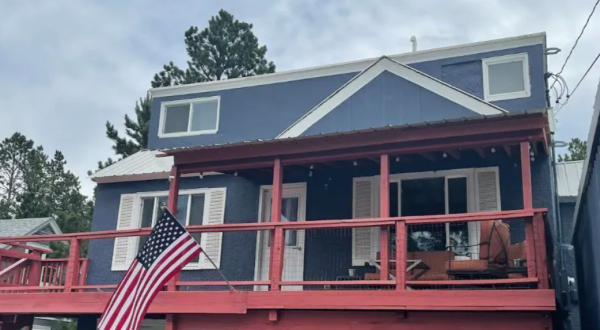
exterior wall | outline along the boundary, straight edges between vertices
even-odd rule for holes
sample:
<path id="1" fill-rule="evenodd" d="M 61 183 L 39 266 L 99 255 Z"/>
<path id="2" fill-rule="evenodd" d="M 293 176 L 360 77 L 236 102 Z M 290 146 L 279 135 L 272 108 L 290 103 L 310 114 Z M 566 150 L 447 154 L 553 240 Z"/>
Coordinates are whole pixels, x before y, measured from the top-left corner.
<path id="1" fill-rule="evenodd" d="M 153 149 L 163 149 L 262 139 L 272 139 L 357 74 L 358 72 L 274 84 L 178 96 L 157 98 L 153 99 L 148 148 Z M 483 99 L 483 80 L 481 59 L 486 58 L 527 52 L 529 56 L 531 97 L 493 102 L 508 111 L 520 111 L 528 109 L 546 108 L 543 45 L 537 45 L 411 64 L 414 68 L 466 91 Z M 158 131 L 160 112 L 160 103 L 165 101 L 221 95 L 219 133 L 182 137 L 158 138 Z"/>
<path id="2" fill-rule="evenodd" d="M 563 232 L 563 239 L 567 237 L 572 237 L 573 229 L 573 221 L 575 206 L 575 202 L 568 202 L 566 203 L 560 202 L 560 220 Z M 579 306 L 577 299 L 573 299 L 570 295 L 567 302 L 568 312 L 568 319 L 566 320 L 570 325 L 572 330 L 576 330 L 581 329 Z M 563 251 L 563 266 L 566 271 L 567 276 L 576 279 L 575 250 L 569 250 L 567 251 Z M 564 289 L 569 290 L 569 287 Z"/>
<path id="3" fill-rule="evenodd" d="M 284 183 L 307 182 L 307 221 L 330 219 L 347 219 L 352 217 L 352 177 L 376 175 L 380 172 L 378 167 L 374 162 L 372 167 L 352 167 L 346 170 L 322 171 L 316 169 L 313 177 L 303 174 L 285 173 Z M 352 268 L 351 250 L 352 238 L 351 229 L 322 229 L 305 231 L 305 247 L 304 280 L 334 280 L 336 276 L 347 275 L 348 268 Z M 508 158 L 500 151 L 484 159 L 474 153 L 464 152 L 460 160 L 447 158 L 438 162 L 423 161 L 407 163 L 392 163 L 391 173 L 405 173 L 465 168 L 499 166 L 502 210 L 522 209 L 522 197 L 520 171 L 517 158 Z M 267 185 L 272 183 L 270 177 L 263 180 L 250 181 L 241 177 L 219 175 L 200 178 L 183 178 L 180 189 L 189 189 L 205 187 L 227 187 L 227 194 L 225 214 L 225 223 L 256 222 L 258 214 L 259 188 L 261 184 Z M 92 227 L 94 231 L 115 229 L 120 195 L 126 193 L 168 190 L 167 180 L 154 181 L 105 184 L 98 185 L 96 195 L 96 203 Z M 256 241 L 256 232 L 239 233 L 225 233 L 223 239 L 221 270 L 229 280 L 254 280 Z M 92 240 L 89 247 L 90 268 L 87 280 L 89 284 L 116 284 L 124 273 L 110 271 L 114 240 Z M 221 280 L 215 270 L 190 270 L 182 272 L 182 280 Z M 524 241 L 524 230 L 522 221 L 511 221 L 511 244 Z M 534 184 L 534 193 L 545 188 L 541 181 L 539 185 Z M 365 267 L 358 267 L 356 272 L 360 275 L 369 269 Z"/>
<path id="4" fill-rule="evenodd" d="M 354 94 L 303 133 L 302 135 L 316 135 L 322 133 L 334 133 L 340 131 L 345 131 L 365 129 L 390 125 L 412 124 L 468 117 L 475 117 L 480 115 L 475 112 L 465 108 L 415 84 L 386 71 L 385 71 Z"/>
<path id="5" fill-rule="evenodd" d="M 588 148 L 595 148 L 591 151 L 589 174 L 589 183 L 586 190 L 581 197 L 579 213 L 573 239 L 573 243 L 575 251 L 578 286 L 580 312 L 582 326 L 596 327 L 600 322 L 600 251 L 597 244 L 600 240 L 600 204 L 598 201 L 600 198 L 600 172 L 598 169 L 598 164 L 600 153 L 598 146 L 598 140 L 593 143 L 588 142 Z M 584 168 L 584 171 L 589 169 Z"/>

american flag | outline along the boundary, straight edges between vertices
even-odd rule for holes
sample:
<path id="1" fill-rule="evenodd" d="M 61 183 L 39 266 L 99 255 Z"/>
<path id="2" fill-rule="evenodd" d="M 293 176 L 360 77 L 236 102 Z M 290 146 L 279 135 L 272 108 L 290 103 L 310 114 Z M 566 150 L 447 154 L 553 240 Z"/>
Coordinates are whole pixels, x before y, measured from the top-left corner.
<path id="1" fill-rule="evenodd" d="M 154 298 L 167 282 L 189 262 L 199 255 L 202 250 L 200 246 L 170 212 L 165 209 L 162 216 L 153 229 L 147 241 L 139 252 L 136 258 L 118 285 L 103 313 L 98 325 L 98 330 L 135 330 L 139 328 L 149 306 Z"/>

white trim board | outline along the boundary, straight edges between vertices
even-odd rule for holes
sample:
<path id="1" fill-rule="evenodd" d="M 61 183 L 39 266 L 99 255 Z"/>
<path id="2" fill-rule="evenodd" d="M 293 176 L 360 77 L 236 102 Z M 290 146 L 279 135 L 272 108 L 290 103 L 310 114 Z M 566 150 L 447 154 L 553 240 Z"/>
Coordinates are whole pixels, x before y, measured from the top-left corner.
<path id="1" fill-rule="evenodd" d="M 481 115 L 495 115 L 505 113 L 506 111 L 492 104 L 478 98 L 446 83 L 422 72 L 384 56 L 337 90 L 277 136 L 278 139 L 297 137 L 303 133 L 309 128 L 332 111 L 344 101 L 349 98 L 383 72 L 387 71 L 460 105 Z"/>
<path id="2" fill-rule="evenodd" d="M 362 71 L 374 62 L 377 58 L 359 60 L 295 70 L 285 71 L 269 74 L 193 84 L 154 88 L 148 90 L 153 97 L 162 97 L 200 93 L 271 84 L 356 72 Z M 518 36 L 452 46 L 424 50 L 413 52 L 391 55 L 390 57 L 405 64 L 416 63 L 496 51 L 541 44 L 545 47 L 546 43 L 546 36 L 545 32 Z"/>

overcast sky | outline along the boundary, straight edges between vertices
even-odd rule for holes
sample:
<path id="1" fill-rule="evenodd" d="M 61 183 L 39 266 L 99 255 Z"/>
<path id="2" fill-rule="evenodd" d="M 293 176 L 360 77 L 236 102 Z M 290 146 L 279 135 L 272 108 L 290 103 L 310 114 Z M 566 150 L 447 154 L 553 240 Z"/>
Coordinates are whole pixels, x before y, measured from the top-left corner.
<path id="1" fill-rule="evenodd" d="M 97 161 L 112 156 L 111 143 L 105 136 L 105 123 L 107 119 L 122 129 L 124 113 L 132 114 L 135 101 L 145 93 L 154 74 L 169 60 L 183 66 L 186 58 L 182 33 L 192 25 L 204 28 L 209 18 L 223 7 L 241 20 L 252 23 L 260 42 L 268 47 L 267 57 L 276 63 L 278 71 L 406 52 L 410 51 L 410 35 L 418 36 L 419 50 L 546 31 L 549 47 L 560 47 L 562 52 L 549 58 L 549 71 L 557 73 L 596 0 L 562 1 L 558 0 L 448 1 L 349 1 L 310 0 L 294 1 L 218 1 L 179 1 L 68 1 L 0 0 L 0 140 L 19 131 L 51 153 L 57 149 L 64 153 L 70 169 L 80 176 L 84 193 L 90 194 L 94 184 L 87 178 L 86 171 L 95 168 Z M 600 76 L 599 62 L 559 115 L 558 139 L 566 141 L 573 137 L 586 138 L 595 94 Z M 572 90 L 600 50 L 600 11 L 599 7 L 562 75 Z"/>

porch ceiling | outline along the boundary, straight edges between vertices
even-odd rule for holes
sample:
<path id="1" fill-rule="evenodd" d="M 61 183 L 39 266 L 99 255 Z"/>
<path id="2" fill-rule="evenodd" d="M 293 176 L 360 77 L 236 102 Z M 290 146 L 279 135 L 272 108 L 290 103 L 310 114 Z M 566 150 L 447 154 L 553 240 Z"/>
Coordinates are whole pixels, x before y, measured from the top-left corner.
<path id="1" fill-rule="evenodd" d="M 380 128 L 349 132 L 276 140 L 243 142 L 231 144 L 164 150 L 162 156 L 173 156 L 175 164 L 181 173 L 192 173 L 214 171 L 223 172 L 242 169 L 270 167 L 274 158 L 279 157 L 285 165 L 330 162 L 334 167 L 336 162 L 361 158 L 377 160 L 379 155 L 404 156 L 413 154 L 431 161 L 448 157 L 459 158 L 464 150 L 472 150 L 482 157 L 486 157 L 491 153 L 502 152 L 511 157 L 517 153 L 512 146 L 521 142 L 530 142 L 535 153 L 546 151 L 549 138 L 548 120 L 545 112 L 529 113 L 513 114 L 464 120 Z"/>

